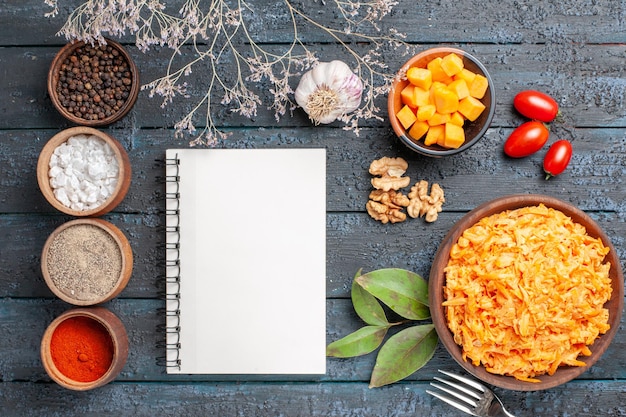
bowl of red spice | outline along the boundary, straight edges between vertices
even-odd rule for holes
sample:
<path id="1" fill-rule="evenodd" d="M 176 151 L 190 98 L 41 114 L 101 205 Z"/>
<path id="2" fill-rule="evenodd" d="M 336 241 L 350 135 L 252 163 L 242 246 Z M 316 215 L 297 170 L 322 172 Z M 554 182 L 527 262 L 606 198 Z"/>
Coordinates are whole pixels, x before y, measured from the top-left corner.
<path id="1" fill-rule="evenodd" d="M 62 116 L 75 124 L 90 126 L 104 126 L 116 122 L 128 113 L 136 101 L 140 87 L 138 70 L 130 55 L 121 44 L 105 38 L 106 44 L 91 44 L 83 42 L 73 42 L 66 45 L 58 52 L 51 64 L 48 76 L 48 92 L 53 104 Z"/>
<path id="2" fill-rule="evenodd" d="M 86 126 L 79 126 L 66 129 L 54 135 L 44 146 L 39 155 L 37 167 L 37 179 L 40 190 L 48 202 L 56 209 L 66 214 L 78 217 L 100 216 L 114 209 L 125 197 L 130 187 L 131 179 L 131 164 L 127 153 L 123 146 L 112 136 L 94 128 Z"/>
<path id="3" fill-rule="evenodd" d="M 45 242 L 41 257 L 41 268 L 44 279 L 51 291 L 62 300 L 77 306 L 89 306 L 103 303 L 116 297 L 126 286 L 132 274 L 133 262 L 132 248 L 123 232 L 113 224 L 103 219 L 88 218 L 69 221 L 56 228 Z"/>
<path id="4" fill-rule="evenodd" d="M 71 390 L 84 391 L 103 386 L 116 378 L 124 367 L 127 359 L 129 347 L 127 334 L 124 325 L 116 315 L 104 307 L 82 307 L 69 310 L 57 317 L 47 328 L 42 339 L 40 352 L 43 365 L 50 378 L 60 385 Z"/>

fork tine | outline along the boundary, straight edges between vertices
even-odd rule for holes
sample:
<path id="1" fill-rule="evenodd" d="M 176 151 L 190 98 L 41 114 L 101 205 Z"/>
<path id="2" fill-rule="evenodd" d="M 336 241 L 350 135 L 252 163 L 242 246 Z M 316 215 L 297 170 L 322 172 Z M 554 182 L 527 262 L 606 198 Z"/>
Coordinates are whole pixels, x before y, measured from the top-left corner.
<path id="1" fill-rule="evenodd" d="M 455 383 L 456 382 L 446 380 L 438 377 L 434 377 L 434 379 L 445 384 L 454 388 L 478 400 L 482 398 L 478 393 L 471 389 L 465 386 Z"/>
<path id="2" fill-rule="evenodd" d="M 456 408 L 459 410 L 471 415 L 476 416 L 476 414 L 469 408 L 447 397 L 436 392 L 430 390 L 426 390 L 427 393 L 435 397 Z"/>
<path id="3" fill-rule="evenodd" d="M 505 410 L 503 405 L 499 398 L 487 387 L 471 379 L 452 373 L 441 370 L 438 371 L 453 380 L 446 379 L 435 376 L 434 380 L 441 382 L 443 385 L 431 381 L 430 385 L 441 390 L 444 394 L 428 390 L 426 390 L 427 393 L 468 414 L 481 417 L 506 415 L 507 416 L 514 417 Z"/>
<path id="4" fill-rule="evenodd" d="M 459 375 L 442 370 L 437 370 L 441 373 L 449 377 L 453 378 L 470 386 L 480 391 L 481 392 L 485 392 L 485 387 L 479 383 L 475 382 L 475 381 Z"/>
<path id="5" fill-rule="evenodd" d="M 463 395 L 461 392 L 455 391 L 443 385 L 431 382 L 430 385 L 437 388 L 454 397 L 464 402 L 468 405 L 472 407 L 476 407 L 477 403 L 472 399 L 468 397 Z M 442 382 L 446 383 L 446 381 L 441 380 Z"/>

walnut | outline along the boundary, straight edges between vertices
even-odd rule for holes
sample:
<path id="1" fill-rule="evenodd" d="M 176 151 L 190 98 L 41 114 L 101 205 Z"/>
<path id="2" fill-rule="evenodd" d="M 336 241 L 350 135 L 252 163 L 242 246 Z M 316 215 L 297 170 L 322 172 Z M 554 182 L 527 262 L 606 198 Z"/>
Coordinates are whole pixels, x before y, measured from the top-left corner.
<path id="1" fill-rule="evenodd" d="M 370 180 L 375 190 L 370 193 L 366 208 L 369 215 L 382 223 L 396 223 L 406 220 L 406 215 L 402 209 L 407 208 L 408 215 L 413 218 L 424 217 L 427 222 L 437 221 L 438 213 L 442 211 L 442 206 L 445 201 L 443 189 L 437 183 L 433 184 L 429 194 L 428 190 L 429 186 L 428 182 L 423 180 L 414 185 L 407 197 L 398 190 L 410 185 L 410 178 L 404 176 L 409 164 L 402 158 L 383 157 L 370 163 L 369 173 L 376 176 Z"/>
<path id="2" fill-rule="evenodd" d="M 369 169 L 369 173 L 376 176 L 382 176 L 386 175 L 394 177 L 401 177 L 406 171 L 408 167 L 408 163 L 404 159 L 399 157 L 397 158 L 384 157 L 378 160 L 374 160 L 371 164 Z"/>
<path id="3" fill-rule="evenodd" d="M 410 183 L 410 177 L 398 177 L 384 176 L 382 177 L 377 177 L 371 179 L 372 186 L 378 190 L 388 191 L 393 190 L 399 190 L 402 188 L 407 187 Z"/>
<path id="4" fill-rule="evenodd" d="M 409 198 L 403 194 L 394 190 L 387 191 L 379 190 L 375 190 L 370 193 L 370 199 L 366 205 L 367 213 L 376 220 L 380 221 L 384 224 L 389 222 L 394 223 L 401 222 L 406 220 L 406 215 L 402 210 L 403 208 L 408 206 L 410 202 Z"/>
<path id="5" fill-rule="evenodd" d="M 398 209 L 390 209 L 387 205 L 373 201 L 374 200 L 369 200 L 366 206 L 367 211 L 370 216 L 376 220 L 381 221 L 381 223 L 385 224 L 389 222 L 394 223 L 401 222 L 406 220 L 406 214 Z"/>
<path id="6" fill-rule="evenodd" d="M 405 195 L 400 192 L 393 190 L 387 191 L 379 190 L 375 190 L 370 193 L 369 198 L 372 200 L 386 204 L 391 204 L 395 205 L 399 207 L 406 207 L 410 204 L 410 199 Z"/>
<path id="7" fill-rule="evenodd" d="M 428 181 L 421 180 L 412 187 L 410 192 L 408 195 L 410 202 L 407 208 L 407 213 L 413 218 L 425 216 L 425 220 L 428 222 L 432 222 L 436 221 L 438 217 L 438 213 L 442 211 L 442 206 L 445 201 L 443 189 L 436 183 L 432 185 L 430 195 L 428 193 Z"/>
<path id="8" fill-rule="evenodd" d="M 369 169 L 370 174 L 377 176 L 371 180 L 372 186 L 377 189 L 385 191 L 398 190 L 407 186 L 410 184 L 410 177 L 402 177 L 408 167 L 408 163 L 403 158 L 394 158 L 384 157 L 372 162 Z"/>

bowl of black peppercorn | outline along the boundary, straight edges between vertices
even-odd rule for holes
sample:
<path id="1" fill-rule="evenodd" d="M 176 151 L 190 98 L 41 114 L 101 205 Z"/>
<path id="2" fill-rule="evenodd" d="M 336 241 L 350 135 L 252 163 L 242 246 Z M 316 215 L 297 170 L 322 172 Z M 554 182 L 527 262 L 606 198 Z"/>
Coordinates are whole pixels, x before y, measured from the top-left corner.
<path id="1" fill-rule="evenodd" d="M 105 126 L 118 121 L 128 113 L 136 101 L 140 86 L 138 70 L 130 55 L 121 44 L 105 38 L 106 44 L 78 42 L 73 42 L 66 45 L 58 52 L 51 64 L 48 76 L 48 92 L 52 102 L 61 115 L 73 123 L 86 126 Z"/>

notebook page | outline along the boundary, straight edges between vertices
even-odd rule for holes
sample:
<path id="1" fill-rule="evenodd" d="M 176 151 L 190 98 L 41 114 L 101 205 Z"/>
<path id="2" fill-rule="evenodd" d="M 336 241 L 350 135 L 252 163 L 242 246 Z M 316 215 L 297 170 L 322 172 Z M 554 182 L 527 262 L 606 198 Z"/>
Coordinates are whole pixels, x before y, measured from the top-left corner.
<path id="1" fill-rule="evenodd" d="M 180 260 L 180 373 L 233 374 L 325 374 L 325 306 L 326 158 L 324 149 L 183 149 L 168 151 L 168 159 L 174 151 L 179 156 Z"/>

